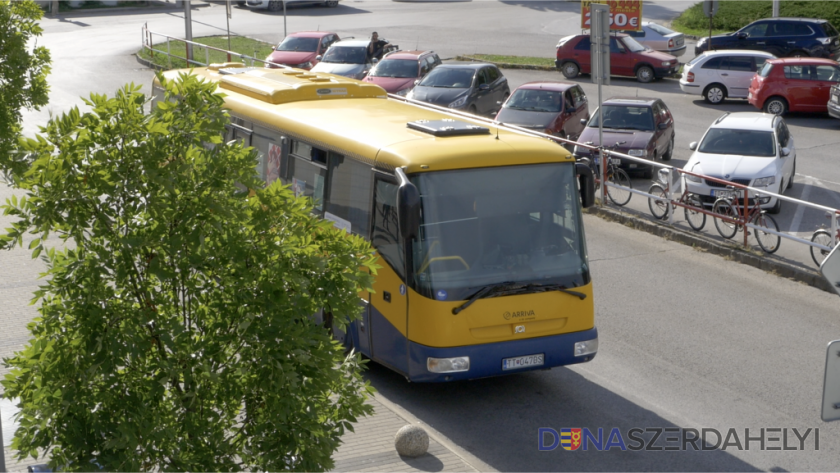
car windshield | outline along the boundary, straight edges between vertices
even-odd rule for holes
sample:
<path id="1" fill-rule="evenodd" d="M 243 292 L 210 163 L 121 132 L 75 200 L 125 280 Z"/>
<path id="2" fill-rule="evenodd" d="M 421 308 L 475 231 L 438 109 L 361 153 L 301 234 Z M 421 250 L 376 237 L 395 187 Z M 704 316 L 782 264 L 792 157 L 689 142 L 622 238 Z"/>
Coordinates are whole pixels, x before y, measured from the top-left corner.
<path id="1" fill-rule="evenodd" d="M 366 64 L 366 51 L 364 46 L 359 47 L 339 46 L 332 46 L 326 53 L 321 62 L 330 63 L 357 64 Z"/>
<path id="2" fill-rule="evenodd" d="M 650 107 L 614 105 L 604 105 L 603 109 L 604 121 L 603 128 L 620 129 L 630 129 L 648 131 L 654 130 L 654 123 L 652 111 Z M 598 127 L 598 112 L 596 110 L 589 122 L 587 127 Z"/>
<path id="3" fill-rule="evenodd" d="M 634 39 L 628 36 L 621 39 L 627 49 L 632 52 L 638 52 L 643 51 L 647 48 L 639 43 Z"/>
<path id="4" fill-rule="evenodd" d="M 717 128 L 712 128 L 707 133 L 698 149 L 702 153 L 752 156 L 761 157 L 775 157 L 776 153 L 774 135 L 772 131 L 744 130 Z"/>
<path id="5" fill-rule="evenodd" d="M 652 30 L 664 36 L 675 33 L 674 32 L 674 31 L 667 28 L 658 24 L 650 23 L 646 25 L 646 26 Z"/>
<path id="6" fill-rule="evenodd" d="M 475 73 L 475 69 L 462 69 L 438 67 L 425 76 L 418 85 L 420 86 L 450 88 L 470 88 L 473 77 Z"/>
<path id="7" fill-rule="evenodd" d="M 525 89 L 518 89 L 512 95 L 508 101 L 504 104 L 504 108 L 510 109 L 531 111 L 544 112 L 552 112 L 556 113 L 561 111 L 562 99 L 562 93 L 557 91 Z"/>
<path id="8" fill-rule="evenodd" d="M 387 59 L 378 63 L 375 67 L 368 75 L 372 77 L 410 78 L 417 77 L 419 68 L 417 60 L 405 60 Z"/>
<path id="9" fill-rule="evenodd" d="M 421 194 L 422 218 L 419 235 L 412 246 L 416 290 L 427 297 L 445 292 L 448 300 L 463 300 L 487 285 L 508 281 L 516 283 L 560 284 L 569 288 L 588 284 L 589 276 L 574 165 L 563 163 L 553 163 L 422 173 L 411 178 Z"/>
<path id="10" fill-rule="evenodd" d="M 319 38 L 299 37 L 290 37 L 285 38 L 276 48 L 277 51 L 290 51 L 313 52 L 317 51 L 319 42 Z"/>

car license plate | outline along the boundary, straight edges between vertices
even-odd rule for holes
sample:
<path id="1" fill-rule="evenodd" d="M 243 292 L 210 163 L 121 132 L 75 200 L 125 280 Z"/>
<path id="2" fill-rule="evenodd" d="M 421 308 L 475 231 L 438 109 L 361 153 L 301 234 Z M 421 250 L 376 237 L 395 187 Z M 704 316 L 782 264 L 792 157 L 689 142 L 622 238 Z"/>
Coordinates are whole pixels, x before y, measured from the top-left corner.
<path id="1" fill-rule="evenodd" d="M 529 355 L 511 358 L 502 359 L 503 362 L 502 369 L 507 370 L 517 369 L 544 365 L 544 354 L 536 354 L 532 355 Z"/>
<path id="2" fill-rule="evenodd" d="M 712 195 L 717 198 L 732 198 L 736 197 L 737 193 L 737 191 L 729 190 L 713 190 Z"/>
<path id="3" fill-rule="evenodd" d="M 617 158 L 610 158 L 608 161 L 609 164 L 618 165 L 622 164 L 621 163 L 621 159 Z M 593 162 L 597 165 L 601 163 L 599 157 L 595 157 Z"/>

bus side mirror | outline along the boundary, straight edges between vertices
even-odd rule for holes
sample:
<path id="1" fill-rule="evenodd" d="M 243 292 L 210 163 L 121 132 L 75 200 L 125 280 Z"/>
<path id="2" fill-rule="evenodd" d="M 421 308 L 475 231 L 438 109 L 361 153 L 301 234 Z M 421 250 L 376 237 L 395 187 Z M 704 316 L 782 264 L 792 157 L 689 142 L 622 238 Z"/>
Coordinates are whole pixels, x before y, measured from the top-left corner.
<path id="1" fill-rule="evenodd" d="M 397 194 L 397 205 L 400 233 L 403 238 L 408 239 L 416 237 L 419 232 L 420 220 L 420 195 L 416 186 L 408 180 L 402 169 L 397 168 L 396 173 L 400 182 Z"/>
<path id="2" fill-rule="evenodd" d="M 595 185 L 593 172 L 591 168 L 587 163 L 577 162 L 575 168 L 578 179 L 579 186 L 579 190 L 581 197 L 582 207 L 587 208 L 595 204 Z"/>

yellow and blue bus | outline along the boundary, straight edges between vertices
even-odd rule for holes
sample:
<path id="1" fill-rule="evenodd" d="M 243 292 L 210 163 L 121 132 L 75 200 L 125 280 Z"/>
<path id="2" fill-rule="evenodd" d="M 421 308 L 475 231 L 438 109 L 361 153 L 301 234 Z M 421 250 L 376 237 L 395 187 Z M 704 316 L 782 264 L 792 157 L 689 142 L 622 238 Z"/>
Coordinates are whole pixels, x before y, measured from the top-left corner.
<path id="1" fill-rule="evenodd" d="M 231 118 L 226 139 L 241 139 L 259 152 L 258 173 L 268 184 L 279 178 L 299 195 L 310 197 L 316 202 L 315 212 L 338 227 L 371 241 L 380 258 L 372 292 L 360 294 L 365 307 L 362 318 L 349 326 L 343 342 L 415 382 L 436 382 L 486 377 L 585 362 L 596 356 L 598 341 L 594 320 L 593 292 L 581 210 L 594 202 L 594 181 L 588 166 L 577 163 L 565 149 L 553 141 L 477 118 L 391 98 L 378 86 L 336 76 L 291 69 L 264 69 L 228 63 L 195 69 L 191 73 L 218 83 Z M 173 80 L 180 70 L 163 74 Z M 163 94 L 156 83 L 155 95 Z"/>

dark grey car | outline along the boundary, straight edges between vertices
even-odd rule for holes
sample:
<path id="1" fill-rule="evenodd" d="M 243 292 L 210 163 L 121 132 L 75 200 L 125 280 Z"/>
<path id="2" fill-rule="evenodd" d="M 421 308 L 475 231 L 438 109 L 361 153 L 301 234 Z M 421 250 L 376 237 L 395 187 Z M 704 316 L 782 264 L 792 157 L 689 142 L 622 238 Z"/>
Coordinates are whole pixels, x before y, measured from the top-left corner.
<path id="1" fill-rule="evenodd" d="M 511 94 L 507 80 L 496 66 L 489 64 L 464 63 L 460 64 L 444 64 L 437 67 L 424 77 L 406 98 L 427 102 L 436 105 L 469 112 L 474 114 L 485 115 L 493 114 L 500 108 L 499 104 L 505 100 Z"/>

